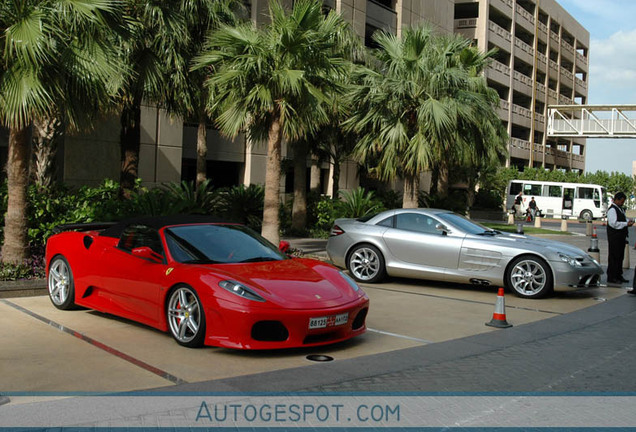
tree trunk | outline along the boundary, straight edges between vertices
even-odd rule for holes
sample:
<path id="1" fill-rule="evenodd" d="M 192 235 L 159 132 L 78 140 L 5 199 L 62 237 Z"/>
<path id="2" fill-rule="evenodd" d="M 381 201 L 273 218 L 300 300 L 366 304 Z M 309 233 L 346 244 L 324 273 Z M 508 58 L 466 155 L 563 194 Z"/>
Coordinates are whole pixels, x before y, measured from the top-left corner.
<path id="1" fill-rule="evenodd" d="M 29 174 L 28 170 L 29 166 L 31 141 L 31 127 L 26 127 L 22 129 L 10 129 L 8 149 L 8 158 L 6 168 L 7 174 L 8 204 L 4 228 L 4 243 L 2 247 L 2 262 L 10 264 L 21 264 L 28 256 L 27 223 L 27 193 Z"/>
<path id="2" fill-rule="evenodd" d="M 124 106 L 121 117 L 121 132 L 120 136 L 121 154 L 120 189 L 120 193 L 126 198 L 130 198 L 130 192 L 134 189 L 138 174 L 140 143 L 140 133 L 141 109 L 139 104 L 134 104 L 129 106 Z"/>
<path id="3" fill-rule="evenodd" d="M 196 187 L 197 189 L 207 180 L 207 125 L 206 127 L 207 120 L 207 116 L 203 108 L 200 109 L 199 122 L 197 132 L 197 161 L 196 165 L 197 169 L 196 178 Z"/>
<path id="4" fill-rule="evenodd" d="M 297 234 L 305 231 L 307 223 L 307 200 L 306 179 L 308 145 L 305 141 L 297 142 L 294 148 L 294 197 L 292 211 L 292 230 Z"/>
<path id="5" fill-rule="evenodd" d="M 321 193 L 322 189 L 321 188 L 321 176 L 320 161 L 318 156 L 312 153 L 311 158 L 311 164 L 310 185 L 310 189 L 312 192 Z"/>
<path id="6" fill-rule="evenodd" d="M 403 201 L 403 208 L 418 208 L 419 176 L 415 175 L 416 176 L 407 176 L 404 178 Z"/>
<path id="7" fill-rule="evenodd" d="M 334 155 L 332 160 L 333 164 L 332 185 L 332 199 L 337 199 L 339 191 L 340 167 L 340 161 L 338 155 Z"/>
<path id="8" fill-rule="evenodd" d="M 34 121 L 33 126 L 33 166 L 32 170 L 35 184 L 40 191 L 50 187 L 54 184 L 56 175 L 56 159 L 58 144 L 60 138 L 63 132 L 62 125 L 58 118 L 39 118 Z"/>
<path id="9" fill-rule="evenodd" d="M 281 132 L 280 115 L 276 113 L 269 128 L 268 137 L 268 148 L 265 185 L 262 236 L 277 246 L 280 239 L 279 229 L 280 225 L 279 216 L 280 192 L 281 168 L 281 145 L 282 137 Z"/>
<path id="10" fill-rule="evenodd" d="M 439 196 L 444 197 L 448 196 L 449 186 L 449 172 L 447 163 L 442 162 L 439 166 L 438 186 L 437 189 Z"/>

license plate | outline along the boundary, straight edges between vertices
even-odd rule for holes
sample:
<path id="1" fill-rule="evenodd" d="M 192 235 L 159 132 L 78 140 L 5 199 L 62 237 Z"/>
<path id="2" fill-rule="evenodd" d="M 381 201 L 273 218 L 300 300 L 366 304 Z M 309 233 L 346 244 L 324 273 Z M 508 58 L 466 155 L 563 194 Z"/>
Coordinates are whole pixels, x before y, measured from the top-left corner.
<path id="1" fill-rule="evenodd" d="M 343 325 L 348 322 L 348 312 L 343 314 L 321 317 L 310 318 L 309 325 L 309 329 L 314 329 L 325 328 Z"/>

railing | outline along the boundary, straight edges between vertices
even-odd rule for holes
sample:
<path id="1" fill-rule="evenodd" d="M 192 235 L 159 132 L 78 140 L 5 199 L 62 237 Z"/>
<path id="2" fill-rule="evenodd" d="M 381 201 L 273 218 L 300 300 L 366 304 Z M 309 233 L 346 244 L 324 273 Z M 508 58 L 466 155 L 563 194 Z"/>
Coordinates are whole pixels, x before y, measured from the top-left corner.
<path id="1" fill-rule="evenodd" d="M 539 21 L 538 26 L 539 30 L 545 34 L 547 35 L 548 29 L 547 25 Z"/>
<path id="2" fill-rule="evenodd" d="M 562 40 L 561 43 L 562 48 L 574 55 L 574 47 L 564 40 Z"/>
<path id="3" fill-rule="evenodd" d="M 575 78 L 576 85 L 583 87 L 582 88 L 586 89 L 588 88 L 587 83 L 579 78 Z"/>
<path id="4" fill-rule="evenodd" d="M 528 119 L 532 119 L 532 115 L 531 110 L 525 108 L 521 106 L 515 104 L 514 103 L 512 107 L 513 109 L 513 113 L 520 115 Z"/>
<path id="5" fill-rule="evenodd" d="M 577 51 L 576 54 L 577 63 L 578 62 L 586 65 L 588 64 L 588 60 L 587 59 L 584 55 Z"/>
<path id="6" fill-rule="evenodd" d="M 537 54 L 537 58 L 538 62 L 545 64 L 547 63 L 547 56 L 539 52 Z"/>
<path id="7" fill-rule="evenodd" d="M 535 55 L 534 54 L 534 50 L 533 47 L 532 47 L 521 40 L 517 38 L 515 38 L 515 46 L 519 48 L 527 53 L 531 56 Z"/>
<path id="8" fill-rule="evenodd" d="M 570 71 L 562 67 L 561 69 L 561 73 L 569 80 L 573 80 L 574 76 Z"/>
<path id="9" fill-rule="evenodd" d="M 548 93 L 549 97 L 554 98 L 552 99 L 558 100 L 558 94 L 555 90 L 549 89 L 548 88 Z"/>
<path id="10" fill-rule="evenodd" d="M 490 64 L 491 68 L 509 77 L 510 75 L 510 67 L 509 67 L 502 63 L 495 60 L 493 60 Z"/>
<path id="11" fill-rule="evenodd" d="M 510 42 L 512 37 L 511 33 L 506 30 L 495 23 L 491 21 L 489 21 L 489 30 L 494 32 L 498 35 L 503 38 L 507 41 Z"/>
<path id="12" fill-rule="evenodd" d="M 545 119 L 547 117 L 542 114 L 536 113 L 535 113 L 535 120 L 540 123 L 545 123 Z"/>
<path id="13" fill-rule="evenodd" d="M 518 148 L 524 150 L 530 150 L 530 142 L 516 138 L 515 139 L 514 137 L 510 139 L 510 144 L 511 148 Z"/>
<path id="14" fill-rule="evenodd" d="M 477 27 L 477 19 L 475 18 L 469 18 L 467 19 L 458 19 L 454 20 L 455 26 L 455 28 L 459 29 L 468 28 L 473 28 Z"/>
<path id="15" fill-rule="evenodd" d="M 550 67 L 556 71 L 559 68 L 557 63 L 554 61 L 550 59 L 549 61 Z"/>
<path id="16" fill-rule="evenodd" d="M 559 95 L 558 101 L 559 99 L 559 104 L 564 105 L 571 105 L 573 104 L 573 100 L 565 96 L 561 95 Z"/>
<path id="17" fill-rule="evenodd" d="M 552 31 L 550 31 L 550 38 L 554 41 L 558 43 L 559 42 L 559 38 L 558 34 L 557 34 Z"/>
<path id="18" fill-rule="evenodd" d="M 500 98 L 500 103 L 499 105 L 500 109 L 507 111 L 509 110 L 510 104 L 507 100 L 501 99 Z"/>
<path id="19" fill-rule="evenodd" d="M 532 79 L 521 73 L 517 71 L 514 71 L 514 78 L 519 81 L 531 87 L 532 85 Z"/>
<path id="20" fill-rule="evenodd" d="M 517 10 L 517 14 L 526 20 L 532 25 L 534 26 L 535 21 L 534 17 L 531 13 L 520 7 L 518 7 Z"/>
<path id="21" fill-rule="evenodd" d="M 546 86 L 542 84 L 537 82 L 536 84 L 537 90 L 537 92 L 541 94 L 545 94 Z"/>

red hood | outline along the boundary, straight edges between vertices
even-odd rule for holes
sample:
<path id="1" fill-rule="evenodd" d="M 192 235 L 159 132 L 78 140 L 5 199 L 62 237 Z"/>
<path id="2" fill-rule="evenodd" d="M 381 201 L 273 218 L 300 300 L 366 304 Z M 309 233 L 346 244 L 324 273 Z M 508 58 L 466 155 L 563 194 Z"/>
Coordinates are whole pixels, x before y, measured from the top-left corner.
<path id="1" fill-rule="evenodd" d="M 256 289 L 265 299 L 285 308 L 298 309 L 332 307 L 350 302 L 360 297 L 342 277 L 337 269 L 320 261 L 308 259 L 290 259 L 279 261 L 269 261 L 257 263 L 217 265 L 210 266 L 218 276 L 244 283 L 249 287 Z"/>

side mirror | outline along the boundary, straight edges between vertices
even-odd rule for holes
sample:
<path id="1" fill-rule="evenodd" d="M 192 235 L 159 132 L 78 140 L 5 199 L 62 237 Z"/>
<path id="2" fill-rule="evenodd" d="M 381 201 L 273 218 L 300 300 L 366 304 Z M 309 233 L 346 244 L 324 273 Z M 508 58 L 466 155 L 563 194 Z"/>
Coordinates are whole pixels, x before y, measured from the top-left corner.
<path id="1" fill-rule="evenodd" d="M 282 253 L 287 253 L 290 247 L 290 243 L 287 241 L 280 241 L 278 248 Z"/>
<path id="2" fill-rule="evenodd" d="M 144 246 L 145 247 L 140 247 L 132 249 L 132 255 L 136 257 L 148 260 L 156 263 L 160 263 L 163 261 L 163 257 L 159 254 L 153 251 L 150 247 Z"/>
<path id="3" fill-rule="evenodd" d="M 441 231 L 442 235 L 447 235 L 449 231 L 447 227 L 443 224 L 442 223 L 438 223 L 435 227 L 435 228 L 437 231 Z"/>

